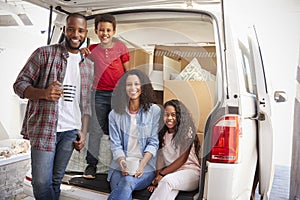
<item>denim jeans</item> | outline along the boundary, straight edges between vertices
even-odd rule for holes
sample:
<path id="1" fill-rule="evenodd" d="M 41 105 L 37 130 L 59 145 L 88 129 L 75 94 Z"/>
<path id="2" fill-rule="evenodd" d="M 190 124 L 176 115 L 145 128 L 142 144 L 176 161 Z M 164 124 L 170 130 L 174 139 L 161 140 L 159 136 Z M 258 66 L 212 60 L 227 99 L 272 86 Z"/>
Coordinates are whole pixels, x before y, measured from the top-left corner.
<path id="1" fill-rule="evenodd" d="M 97 165 L 98 161 L 100 142 L 100 140 L 103 134 L 109 135 L 108 126 L 108 116 L 111 110 L 111 101 L 112 91 L 103 91 L 97 90 L 92 93 L 92 98 L 94 102 L 92 102 L 92 116 L 89 125 L 89 130 L 88 149 L 86 158 L 87 162 L 87 164 L 96 165 Z"/>
<path id="2" fill-rule="evenodd" d="M 31 148 L 31 156 L 32 178 L 32 183 L 34 196 L 36 200 L 58 200 L 60 195 L 60 186 L 68 163 L 73 151 L 74 147 L 73 143 L 76 139 L 78 131 L 76 130 L 70 130 L 72 131 L 57 132 L 56 139 L 56 147 L 55 152 L 38 150 Z"/>
<path id="3" fill-rule="evenodd" d="M 127 176 L 123 176 L 120 171 L 116 170 L 115 170 L 112 175 L 111 179 L 110 180 L 111 192 L 108 198 L 108 200 L 132 200 L 132 192 L 135 190 L 140 190 L 144 189 L 150 185 L 155 176 L 155 172 L 153 171 L 149 172 L 145 172 L 140 178 L 136 178 L 132 176 L 128 175 Z"/>

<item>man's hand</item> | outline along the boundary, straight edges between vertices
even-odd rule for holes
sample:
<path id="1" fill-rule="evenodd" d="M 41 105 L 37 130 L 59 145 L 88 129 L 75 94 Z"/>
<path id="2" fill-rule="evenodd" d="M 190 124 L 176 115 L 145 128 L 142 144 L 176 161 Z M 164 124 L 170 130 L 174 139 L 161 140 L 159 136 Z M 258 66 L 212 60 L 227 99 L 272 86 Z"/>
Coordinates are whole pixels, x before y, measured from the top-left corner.
<path id="1" fill-rule="evenodd" d="M 58 81 L 54 81 L 56 82 L 51 83 L 47 89 L 45 89 L 45 99 L 48 100 L 53 101 L 57 101 L 61 96 L 63 92 L 62 84 Z"/>
<path id="2" fill-rule="evenodd" d="M 86 140 L 85 135 L 82 131 L 78 131 L 78 135 L 77 136 L 76 141 L 74 141 L 74 148 L 78 151 L 80 151 L 85 145 Z"/>

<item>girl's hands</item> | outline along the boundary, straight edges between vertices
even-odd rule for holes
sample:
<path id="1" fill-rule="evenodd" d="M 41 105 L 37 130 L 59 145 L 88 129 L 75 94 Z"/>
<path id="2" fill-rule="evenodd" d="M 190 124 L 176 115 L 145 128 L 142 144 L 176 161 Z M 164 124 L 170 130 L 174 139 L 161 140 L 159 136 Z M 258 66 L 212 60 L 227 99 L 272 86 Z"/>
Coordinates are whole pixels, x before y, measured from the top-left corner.
<path id="1" fill-rule="evenodd" d="M 148 186 L 147 188 L 149 192 L 153 192 L 155 190 L 156 186 L 152 185 Z"/>
<path id="2" fill-rule="evenodd" d="M 151 183 L 151 185 L 147 187 L 148 191 L 153 192 L 160 181 L 163 177 L 161 175 L 157 175 L 153 180 Z"/>
<path id="3" fill-rule="evenodd" d="M 160 181 L 163 177 L 160 175 L 158 175 L 153 179 L 152 184 L 152 185 L 157 186 Z"/>

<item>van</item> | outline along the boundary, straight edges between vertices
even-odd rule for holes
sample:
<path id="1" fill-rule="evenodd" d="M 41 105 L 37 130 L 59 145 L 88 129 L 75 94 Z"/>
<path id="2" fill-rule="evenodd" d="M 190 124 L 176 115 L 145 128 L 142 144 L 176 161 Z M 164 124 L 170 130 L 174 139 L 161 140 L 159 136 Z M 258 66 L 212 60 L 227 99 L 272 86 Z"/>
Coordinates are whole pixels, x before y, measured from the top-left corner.
<path id="1" fill-rule="evenodd" d="M 113 14 L 117 20 L 117 33 L 114 38 L 125 43 L 130 52 L 130 66 L 144 71 L 150 78 L 156 93 L 157 103 L 162 104 L 167 100 L 175 98 L 181 100 L 192 113 L 201 143 L 201 158 L 202 167 L 199 188 L 195 193 L 189 194 L 180 193 L 177 199 L 239 200 L 254 199 L 254 194 L 257 189 L 261 199 L 268 200 L 274 171 L 273 162 L 273 134 L 271 120 L 271 101 L 280 102 L 285 101 L 285 92 L 277 91 L 271 94 L 268 80 L 266 76 L 258 39 L 254 26 L 244 25 L 238 29 L 234 28 L 222 0 L 149 1 L 145 0 L 120 1 L 109 1 L 105 0 L 95 1 L 57 0 L 49 1 L 27 0 L 30 2 L 48 9 L 56 14 L 56 18 L 51 26 L 52 31 L 48 40 L 49 44 L 61 42 L 63 38 L 62 31 L 67 13 L 79 12 L 88 18 L 88 37 L 85 46 L 99 42 L 94 30 L 94 18 L 97 14 L 108 13 Z M 84 152 L 79 155 L 75 151 L 67 169 L 71 172 L 84 170 Z M 109 145 L 101 144 L 104 157 L 99 156 L 102 160 L 101 173 L 105 174 L 109 161 Z M 70 178 L 65 182 L 70 184 L 75 177 Z M 77 182 L 77 186 L 84 187 Z"/>

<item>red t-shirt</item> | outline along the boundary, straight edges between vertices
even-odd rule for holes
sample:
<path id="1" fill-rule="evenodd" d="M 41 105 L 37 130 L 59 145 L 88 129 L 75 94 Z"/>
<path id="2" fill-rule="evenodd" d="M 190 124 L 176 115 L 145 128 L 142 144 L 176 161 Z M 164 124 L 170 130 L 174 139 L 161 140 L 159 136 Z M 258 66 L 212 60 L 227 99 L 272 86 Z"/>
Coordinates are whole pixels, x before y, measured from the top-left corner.
<path id="1" fill-rule="evenodd" d="M 124 68 L 122 64 L 129 61 L 130 57 L 127 47 L 121 42 L 114 42 L 113 48 L 102 48 L 100 44 L 95 44 L 88 46 L 91 53 L 88 57 L 94 62 L 94 81 L 93 88 L 97 90 L 114 90 L 115 87 L 118 81 L 124 73 Z"/>

